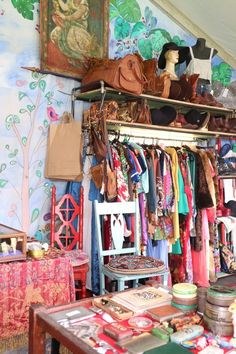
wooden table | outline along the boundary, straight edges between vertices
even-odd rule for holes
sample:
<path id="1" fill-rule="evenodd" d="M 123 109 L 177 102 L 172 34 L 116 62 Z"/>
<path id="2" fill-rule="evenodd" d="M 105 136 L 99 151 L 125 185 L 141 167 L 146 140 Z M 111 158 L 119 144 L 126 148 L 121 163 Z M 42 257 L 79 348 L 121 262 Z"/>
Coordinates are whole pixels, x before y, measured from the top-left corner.
<path id="1" fill-rule="evenodd" d="M 69 258 L 63 256 L 62 252 L 55 251 L 47 254 L 43 259 L 37 260 L 28 258 L 24 261 L 5 263 L 0 263 L 0 342 L 2 339 L 9 341 L 9 347 L 13 337 L 27 333 L 29 324 L 29 308 L 32 303 L 39 303 L 48 306 L 67 304 L 75 300 L 75 294 L 73 268 Z"/>
<path id="2" fill-rule="evenodd" d="M 31 305 L 29 313 L 30 330 L 29 333 L 29 354 L 45 354 L 45 346 L 46 334 L 48 334 L 58 342 L 64 346 L 70 351 L 75 354 L 84 354 L 97 353 L 97 351 L 80 339 L 73 334 L 68 331 L 62 326 L 57 323 L 50 315 L 50 314 L 64 310 L 73 310 L 73 308 L 78 307 L 78 302 L 74 302 L 67 305 L 63 305 L 54 307 L 47 308 L 39 304 Z M 92 304 L 92 298 L 88 299 L 80 300 L 79 303 L 80 305 L 89 306 Z M 57 348 L 56 350 L 52 353 L 58 353 Z"/>

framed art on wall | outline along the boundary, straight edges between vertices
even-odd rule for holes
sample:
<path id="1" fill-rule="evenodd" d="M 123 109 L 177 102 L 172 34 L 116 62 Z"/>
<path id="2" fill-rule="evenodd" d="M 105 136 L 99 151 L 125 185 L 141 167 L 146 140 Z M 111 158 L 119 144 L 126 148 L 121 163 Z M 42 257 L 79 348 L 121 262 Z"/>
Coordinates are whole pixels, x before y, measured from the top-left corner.
<path id="1" fill-rule="evenodd" d="M 107 56 L 108 52 L 109 16 L 109 0 L 44 0 L 40 2 L 40 40 L 41 44 L 40 51 L 40 68 L 41 70 L 69 77 L 81 79 L 86 71 L 86 62 L 89 57 L 93 57 L 102 58 Z"/>

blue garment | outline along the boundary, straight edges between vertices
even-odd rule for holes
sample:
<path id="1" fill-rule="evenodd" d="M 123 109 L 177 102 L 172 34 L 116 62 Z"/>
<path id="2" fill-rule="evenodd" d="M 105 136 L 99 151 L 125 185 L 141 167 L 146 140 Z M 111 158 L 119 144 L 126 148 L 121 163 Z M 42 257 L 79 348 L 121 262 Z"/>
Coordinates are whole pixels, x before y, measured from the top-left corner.
<path id="1" fill-rule="evenodd" d="M 148 237 L 147 244 L 147 256 L 153 257 L 158 259 L 162 260 L 167 268 L 168 268 L 168 241 L 166 240 L 159 240 L 157 241 L 157 245 L 153 246 L 152 241 L 150 237 Z"/>
<path id="2" fill-rule="evenodd" d="M 99 273 L 99 269 L 98 250 L 95 229 L 95 222 L 94 207 L 92 207 L 91 226 L 91 256 L 90 254 L 91 260 L 91 276 L 92 290 L 94 294 L 99 294 L 100 284 Z M 80 187 L 82 182 L 68 182 L 66 192 L 73 196 L 75 200 L 79 200 Z M 97 189 L 93 181 L 91 179 L 90 184 L 89 193 L 88 197 L 90 201 L 99 200 L 97 201 L 102 201 L 102 197 L 100 193 L 99 189 Z M 97 164 L 97 161 L 95 157 L 93 157 L 91 165 L 93 166 Z M 86 154 L 86 148 L 83 151 L 83 163 L 85 162 Z"/>
<path id="3" fill-rule="evenodd" d="M 155 213 L 157 205 L 156 186 L 155 187 L 154 174 L 154 169 L 152 157 L 149 154 L 146 158 L 146 160 L 148 168 L 149 176 L 148 174 L 149 180 L 149 191 L 146 196 L 147 196 L 147 203 L 148 209 L 151 213 Z"/>

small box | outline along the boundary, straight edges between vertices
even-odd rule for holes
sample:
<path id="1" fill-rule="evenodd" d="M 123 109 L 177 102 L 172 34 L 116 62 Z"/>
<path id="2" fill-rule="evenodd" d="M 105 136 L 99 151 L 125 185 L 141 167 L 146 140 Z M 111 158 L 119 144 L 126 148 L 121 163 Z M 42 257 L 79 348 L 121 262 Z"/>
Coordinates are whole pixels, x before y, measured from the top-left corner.
<path id="1" fill-rule="evenodd" d="M 118 320 L 125 320 L 130 318 L 133 316 L 133 312 L 124 306 L 114 301 L 109 297 L 104 296 L 104 297 L 93 298 L 93 305 L 96 306 L 106 312 L 114 318 Z"/>
<path id="2" fill-rule="evenodd" d="M 17 230 L 5 225 L 1 224 L 0 225 L 0 263 L 26 259 L 26 241 L 27 237 L 25 233 L 22 231 Z"/>
<path id="3" fill-rule="evenodd" d="M 113 322 L 103 327 L 103 332 L 110 337 L 115 340 L 118 341 L 132 337 L 133 333 L 133 331 L 129 328 L 128 328 L 121 324 L 117 322 Z"/>

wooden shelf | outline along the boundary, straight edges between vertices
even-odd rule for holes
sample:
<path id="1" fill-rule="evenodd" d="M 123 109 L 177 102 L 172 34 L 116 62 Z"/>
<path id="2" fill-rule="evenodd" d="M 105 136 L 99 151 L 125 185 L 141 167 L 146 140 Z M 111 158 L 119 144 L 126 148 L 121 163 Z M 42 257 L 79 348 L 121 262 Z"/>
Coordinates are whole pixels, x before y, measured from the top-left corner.
<path id="1" fill-rule="evenodd" d="M 129 134 L 132 135 L 132 131 L 134 128 L 139 129 L 143 129 L 148 130 L 155 134 L 155 130 L 156 132 L 156 137 L 158 137 L 158 131 L 163 131 L 177 133 L 191 134 L 198 137 L 209 137 L 230 136 L 230 137 L 235 136 L 236 138 L 236 134 L 230 133 L 212 131 L 197 129 L 188 129 L 173 127 L 167 126 L 149 125 L 138 123 L 132 123 L 120 121 L 111 120 L 107 120 L 107 126 L 109 130 L 116 130 L 118 131 L 125 127 L 130 129 Z M 167 136 L 168 138 L 168 133 Z"/>
<path id="2" fill-rule="evenodd" d="M 164 105 L 170 105 L 176 108 L 180 112 L 185 112 L 191 109 L 196 109 L 200 111 L 226 115 L 232 115 L 233 111 L 226 108 L 203 105 L 169 99 L 143 94 L 139 96 L 131 93 L 118 91 L 118 90 L 108 87 L 104 88 L 103 87 L 85 92 L 80 92 L 80 88 L 73 89 L 73 100 L 79 100 L 89 102 L 93 102 L 101 100 L 102 90 L 105 90 L 105 100 L 114 100 L 118 102 L 130 101 L 144 98 L 148 100 L 149 108 L 160 107 Z M 132 135 L 133 128 L 149 130 L 154 137 L 159 137 L 158 131 L 187 134 L 191 134 L 197 137 L 205 137 L 203 138 L 212 137 L 236 137 L 236 133 L 212 131 L 208 131 L 207 129 L 190 129 L 167 126 L 149 125 L 137 123 L 130 123 L 121 121 L 107 120 L 108 128 L 118 131 L 126 129 L 130 129 L 128 135 Z"/>
<path id="3" fill-rule="evenodd" d="M 109 87 L 105 87 L 106 93 L 105 99 L 120 101 L 127 101 L 136 100 L 142 98 L 147 99 L 151 109 L 156 107 L 156 108 L 160 107 L 164 105 L 170 105 L 175 107 L 178 111 L 185 112 L 191 109 L 196 109 L 201 111 L 205 111 L 218 114 L 224 114 L 228 115 L 233 113 L 233 110 L 227 109 L 227 108 L 211 106 L 191 103 L 190 102 L 180 101 L 150 95 L 146 94 L 141 94 L 140 96 L 127 92 L 119 91 Z M 99 101 L 101 98 L 101 88 L 96 89 L 85 92 L 80 92 L 80 88 L 78 88 L 73 90 L 73 95 L 75 100 L 80 100 L 90 102 Z"/>

